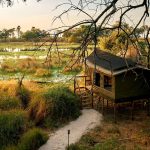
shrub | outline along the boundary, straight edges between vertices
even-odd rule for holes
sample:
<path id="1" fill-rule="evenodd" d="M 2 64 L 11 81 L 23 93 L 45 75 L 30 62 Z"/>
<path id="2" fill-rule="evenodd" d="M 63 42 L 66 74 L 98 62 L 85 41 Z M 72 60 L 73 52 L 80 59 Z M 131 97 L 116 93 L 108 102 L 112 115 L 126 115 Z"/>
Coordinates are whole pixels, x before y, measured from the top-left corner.
<path id="1" fill-rule="evenodd" d="M 19 136 L 23 131 L 26 125 L 26 117 L 24 112 L 20 111 L 10 111 L 6 112 L 1 112 L 0 115 L 0 150 L 2 146 L 6 146 L 7 145 L 16 143 L 19 138 Z"/>
<path id="2" fill-rule="evenodd" d="M 26 88 L 22 86 L 20 89 L 18 86 L 17 95 L 21 101 L 22 105 L 22 106 L 24 109 L 27 108 L 28 105 L 30 100 L 30 93 Z"/>
<path id="3" fill-rule="evenodd" d="M 46 101 L 52 101 L 53 107 L 52 114 L 51 118 L 56 121 L 58 121 L 64 119 L 69 119 L 78 117 L 80 113 L 80 102 L 78 96 L 73 93 L 69 88 L 65 87 L 61 86 L 63 87 L 56 87 L 52 89 L 49 89 L 44 95 Z"/>
<path id="4" fill-rule="evenodd" d="M 48 140 L 48 136 L 43 130 L 36 128 L 32 129 L 29 130 L 29 131 L 25 133 L 21 139 L 19 144 L 18 145 L 19 150 L 36 150 Z"/>
<path id="5" fill-rule="evenodd" d="M 16 108 L 20 108 L 21 107 L 21 103 L 20 103 L 19 99 L 18 99 L 14 97 L 6 96 L 2 96 L 0 99 L 0 109 L 5 110 L 13 109 Z"/>

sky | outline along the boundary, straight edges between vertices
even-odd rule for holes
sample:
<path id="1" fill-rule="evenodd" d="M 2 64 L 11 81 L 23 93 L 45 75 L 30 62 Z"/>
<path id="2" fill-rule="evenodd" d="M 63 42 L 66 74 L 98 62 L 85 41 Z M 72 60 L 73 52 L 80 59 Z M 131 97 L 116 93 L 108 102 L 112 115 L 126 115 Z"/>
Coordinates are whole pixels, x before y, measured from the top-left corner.
<path id="1" fill-rule="evenodd" d="M 27 0 L 26 4 L 21 1 L 23 0 L 14 0 L 15 2 L 13 6 L 9 7 L 0 5 L 0 30 L 4 29 L 4 28 L 8 29 L 11 28 L 15 28 L 19 25 L 21 26 L 21 30 L 23 31 L 30 30 L 34 25 L 34 27 L 46 30 L 49 30 L 53 28 L 58 27 L 62 25 L 60 20 L 55 22 L 56 23 L 52 24 L 53 18 L 65 10 L 68 7 L 62 7 L 56 10 L 54 10 L 58 4 L 59 4 L 68 0 L 43 0 L 39 2 L 36 2 L 36 0 Z M 85 18 L 85 16 L 80 14 L 79 17 L 77 14 L 71 13 L 69 17 L 67 16 L 64 18 L 63 19 L 67 25 L 69 24 L 73 24 Z M 142 13 L 142 9 L 128 15 L 130 16 L 130 17 L 136 20 Z M 78 2 L 78 0 L 77 0 L 73 0 L 71 1 Z M 148 24 L 150 24 L 150 20 L 149 18 Z M 118 18 L 117 15 L 116 18 Z"/>
<path id="2" fill-rule="evenodd" d="M 16 0 L 13 6 L 11 7 L 7 7 L 6 5 L 2 6 L 0 6 L 0 29 L 7 28 L 15 28 L 19 25 L 21 26 L 22 30 L 32 29 L 30 28 L 34 26 L 42 29 L 47 29 L 51 28 L 51 24 L 55 14 L 53 10 L 54 10 L 57 5 L 60 1 L 58 0 L 43 0 L 39 2 L 36 2 L 36 0 L 29 0 L 25 3 L 24 3 L 20 0 L 18 0 L 19 2 Z"/>

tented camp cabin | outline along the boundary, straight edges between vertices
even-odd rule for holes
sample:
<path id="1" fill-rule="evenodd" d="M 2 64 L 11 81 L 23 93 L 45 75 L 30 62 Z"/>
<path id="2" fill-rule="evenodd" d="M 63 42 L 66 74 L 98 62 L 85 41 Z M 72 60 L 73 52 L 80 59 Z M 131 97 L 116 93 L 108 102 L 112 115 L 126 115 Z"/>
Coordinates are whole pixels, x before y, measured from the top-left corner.
<path id="1" fill-rule="evenodd" d="M 131 103 L 137 100 L 145 99 L 149 99 L 150 97 L 150 70 L 138 65 L 133 61 L 130 59 L 126 59 L 101 50 L 96 50 L 96 52 L 91 53 L 86 59 L 86 68 L 85 85 L 85 89 L 89 89 L 92 93 L 92 94 L 96 94 L 103 98 L 111 101 L 114 105 L 114 110 L 116 105 L 116 104 L 126 102 L 131 102 Z"/>

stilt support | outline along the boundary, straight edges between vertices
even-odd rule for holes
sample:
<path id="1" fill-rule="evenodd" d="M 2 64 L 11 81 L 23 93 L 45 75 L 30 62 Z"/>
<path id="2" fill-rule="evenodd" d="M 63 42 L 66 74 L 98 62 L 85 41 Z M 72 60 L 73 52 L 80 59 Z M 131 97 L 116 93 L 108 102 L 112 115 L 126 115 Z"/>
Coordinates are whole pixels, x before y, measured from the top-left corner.
<path id="1" fill-rule="evenodd" d="M 132 100 L 131 105 L 131 118 L 133 122 L 134 119 L 134 102 Z"/>
<path id="2" fill-rule="evenodd" d="M 148 99 L 147 102 L 147 116 L 150 116 L 150 99 Z"/>
<path id="3" fill-rule="evenodd" d="M 104 116 L 104 98 L 102 98 L 102 113 Z"/>
<path id="4" fill-rule="evenodd" d="M 117 123 L 116 113 L 117 105 L 114 101 L 114 122 Z"/>

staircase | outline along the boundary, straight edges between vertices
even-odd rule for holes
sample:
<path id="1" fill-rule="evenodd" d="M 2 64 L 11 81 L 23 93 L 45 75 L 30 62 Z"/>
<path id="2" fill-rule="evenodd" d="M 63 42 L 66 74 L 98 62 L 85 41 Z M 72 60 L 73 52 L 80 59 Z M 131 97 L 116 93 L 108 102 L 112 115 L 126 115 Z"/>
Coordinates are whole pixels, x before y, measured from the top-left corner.
<path id="1" fill-rule="evenodd" d="M 91 82 L 90 77 L 86 76 L 87 75 L 84 75 L 80 76 L 76 76 L 74 80 L 74 92 L 78 95 L 79 95 L 81 102 L 82 109 L 83 108 L 88 108 L 86 109 L 91 108 L 93 107 L 93 96 L 91 90 Z"/>

